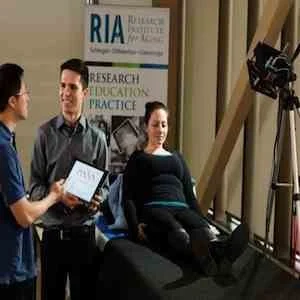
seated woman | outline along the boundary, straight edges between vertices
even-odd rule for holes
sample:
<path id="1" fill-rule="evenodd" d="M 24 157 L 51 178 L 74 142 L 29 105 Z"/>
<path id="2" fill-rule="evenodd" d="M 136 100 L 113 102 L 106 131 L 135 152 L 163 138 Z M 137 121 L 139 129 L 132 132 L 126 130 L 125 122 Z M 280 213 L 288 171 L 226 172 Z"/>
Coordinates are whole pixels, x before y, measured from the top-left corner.
<path id="1" fill-rule="evenodd" d="M 168 109 L 163 103 L 155 101 L 146 103 L 144 120 L 146 125 L 147 141 L 144 149 L 135 151 L 131 156 L 125 169 L 123 180 L 123 196 L 124 210 L 128 225 L 131 238 L 137 241 L 146 241 L 162 243 L 173 251 L 192 259 L 206 275 L 216 275 L 220 266 L 225 260 L 231 263 L 241 255 L 248 243 L 248 230 L 246 225 L 240 225 L 225 241 L 219 241 L 210 229 L 209 224 L 206 219 L 197 208 L 197 200 L 194 195 L 191 177 L 186 164 L 182 156 L 176 152 L 171 153 L 163 147 L 168 133 Z"/>

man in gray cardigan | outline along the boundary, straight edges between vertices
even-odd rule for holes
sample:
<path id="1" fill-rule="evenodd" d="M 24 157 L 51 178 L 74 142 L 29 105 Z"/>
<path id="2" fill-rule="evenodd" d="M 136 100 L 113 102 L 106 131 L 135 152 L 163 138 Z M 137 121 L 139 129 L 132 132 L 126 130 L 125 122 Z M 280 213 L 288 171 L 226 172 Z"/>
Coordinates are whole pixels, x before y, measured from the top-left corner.
<path id="1" fill-rule="evenodd" d="M 88 94 L 88 69 L 84 62 L 78 59 L 71 59 L 62 64 L 60 70 L 60 86 L 59 90 L 61 114 L 44 123 L 39 129 L 34 148 L 31 166 L 30 195 L 35 200 L 39 200 L 47 194 L 51 183 L 57 178 L 66 177 L 75 158 L 82 160 L 101 169 L 108 169 L 108 153 L 105 136 L 101 130 L 92 126 L 82 114 L 83 104 Z M 89 295 L 92 300 L 96 277 L 93 271 L 95 267 L 94 260 L 96 256 L 95 229 L 94 221 L 95 217 L 94 211 L 85 205 L 77 198 L 67 193 L 60 203 L 49 210 L 42 219 L 44 228 L 41 246 L 42 278 L 42 299 L 47 300 L 64 300 L 67 276 L 69 275 L 71 300 L 84 299 Z M 102 198 L 106 198 L 108 191 L 108 184 L 106 180 L 99 193 Z"/>

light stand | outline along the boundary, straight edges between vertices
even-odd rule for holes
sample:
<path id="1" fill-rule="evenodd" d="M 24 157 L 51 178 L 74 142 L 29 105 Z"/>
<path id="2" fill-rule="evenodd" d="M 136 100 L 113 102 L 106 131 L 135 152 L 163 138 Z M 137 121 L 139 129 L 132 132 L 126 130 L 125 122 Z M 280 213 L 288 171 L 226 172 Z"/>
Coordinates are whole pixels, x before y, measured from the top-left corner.
<path id="1" fill-rule="evenodd" d="M 274 162 L 272 168 L 272 173 L 271 182 L 268 194 L 266 217 L 266 226 L 264 246 L 265 253 L 267 252 L 269 241 L 269 234 L 271 218 L 276 190 L 280 187 L 285 186 L 291 186 L 291 184 L 281 183 L 278 182 L 279 166 L 282 154 L 283 143 L 286 120 L 287 116 L 289 119 L 289 129 L 290 137 L 292 170 L 293 188 L 293 211 L 295 211 L 297 220 L 299 220 L 300 214 L 300 203 L 299 184 L 298 177 L 299 179 L 297 153 L 296 138 L 295 115 L 295 111 L 299 109 L 300 105 L 298 97 L 296 97 L 293 89 L 289 87 L 282 89 L 281 94 L 278 112 L 278 128 L 274 150 Z M 300 232 L 298 227 L 295 233 Z M 297 226 L 299 226 L 300 222 L 296 222 Z"/>
<path id="2" fill-rule="evenodd" d="M 247 60 L 249 79 L 251 88 L 276 100 L 280 94 L 280 100 L 277 119 L 277 131 L 274 149 L 274 160 L 272 166 L 272 173 L 270 187 L 268 193 L 266 216 L 266 221 L 264 249 L 266 255 L 269 244 L 269 234 L 271 218 L 274 202 L 275 193 L 279 186 L 290 186 L 292 185 L 278 182 L 279 169 L 282 152 L 286 121 L 287 116 L 289 119 L 289 125 L 291 148 L 291 155 L 293 182 L 293 200 L 292 204 L 293 208 L 293 216 L 296 212 L 296 219 L 294 222 L 297 227 L 293 226 L 293 236 L 294 250 L 296 250 L 297 235 L 300 233 L 300 204 L 298 168 L 295 121 L 295 111 L 299 112 L 300 103 L 298 98 L 292 88 L 292 83 L 296 80 L 297 76 L 293 71 L 293 63 L 300 52 L 300 42 L 291 58 L 286 53 L 286 48 L 282 51 L 275 49 L 263 42 L 259 42 L 253 52 L 253 57 Z"/>

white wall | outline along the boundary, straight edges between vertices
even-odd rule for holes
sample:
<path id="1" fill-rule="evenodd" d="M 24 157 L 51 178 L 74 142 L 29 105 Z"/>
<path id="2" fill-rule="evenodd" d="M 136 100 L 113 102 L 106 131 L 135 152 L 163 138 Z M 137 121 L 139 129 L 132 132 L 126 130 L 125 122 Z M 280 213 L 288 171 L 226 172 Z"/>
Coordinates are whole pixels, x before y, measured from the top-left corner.
<path id="1" fill-rule="evenodd" d="M 84 1 L 76 0 L 60 0 L 42 1 L 28 0 L 24 1 L 12 0 L 7 1 L 1 1 L 0 8 L 1 12 L 0 19 L 0 41 L 1 47 L 0 51 L 1 63 L 10 62 L 14 62 L 19 64 L 25 68 L 25 79 L 31 94 L 31 98 L 29 115 L 29 119 L 17 125 L 17 144 L 23 167 L 26 183 L 28 178 L 32 147 L 37 127 L 43 122 L 58 112 L 58 95 L 59 65 L 65 60 L 72 57 L 77 57 L 81 58 L 83 54 L 83 13 Z"/>

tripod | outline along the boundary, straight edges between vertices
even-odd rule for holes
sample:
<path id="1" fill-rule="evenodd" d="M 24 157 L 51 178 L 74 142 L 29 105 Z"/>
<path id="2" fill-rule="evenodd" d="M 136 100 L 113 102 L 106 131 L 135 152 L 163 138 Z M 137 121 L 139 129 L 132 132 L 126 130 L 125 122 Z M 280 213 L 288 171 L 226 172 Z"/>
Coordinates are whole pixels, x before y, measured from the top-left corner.
<path id="1" fill-rule="evenodd" d="M 281 183 L 278 182 L 278 178 L 280 166 L 280 161 L 282 154 L 284 134 L 285 130 L 286 118 L 289 117 L 289 127 L 291 147 L 291 153 L 293 188 L 293 195 L 292 199 L 293 203 L 293 212 L 296 212 L 296 218 L 299 219 L 300 215 L 300 201 L 298 171 L 297 151 L 296 142 L 295 113 L 296 110 L 300 107 L 300 103 L 298 97 L 296 97 L 293 89 L 289 86 L 282 88 L 280 95 L 281 100 L 279 104 L 278 115 L 278 128 L 274 148 L 274 162 L 272 166 L 272 174 L 270 187 L 268 193 L 266 216 L 266 226 L 264 248 L 265 253 L 267 252 L 269 241 L 269 234 L 271 218 L 276 190 L 280 187 L 285 186 L 291 186 L 291 184 Z M 300 232 L 300 223 L 298 220 L 296 229 L 293 229 L 294 242 L 297 240 L 295 235 Z M 296 246 L 294 243 L 294 248 L 296 251 Z"/>

